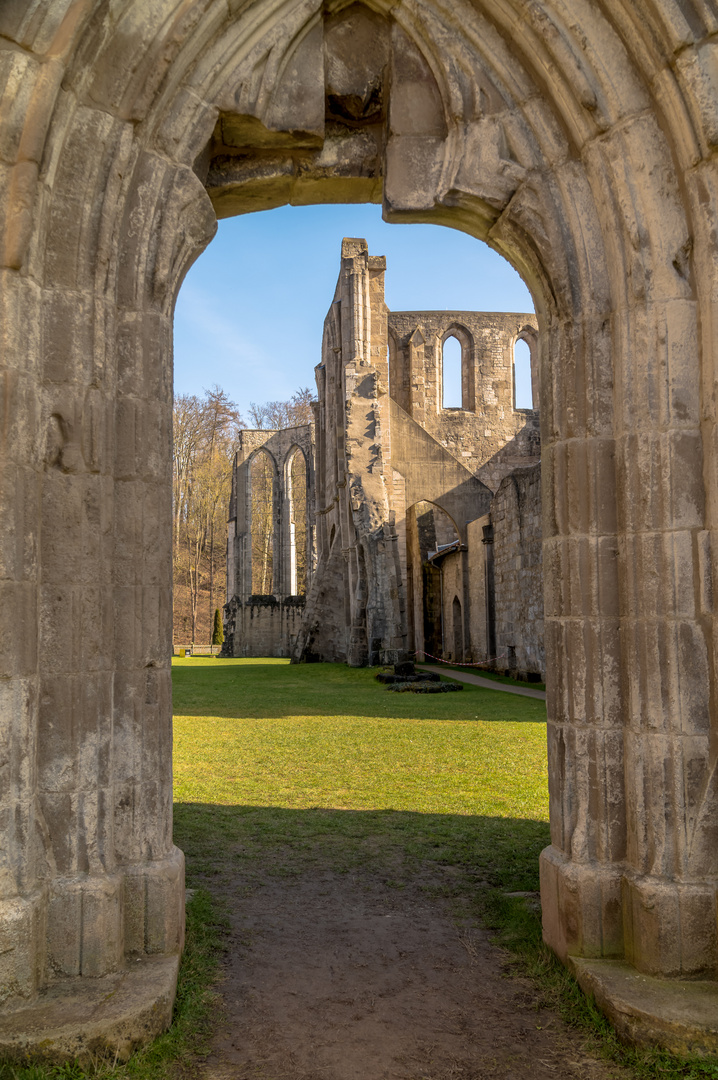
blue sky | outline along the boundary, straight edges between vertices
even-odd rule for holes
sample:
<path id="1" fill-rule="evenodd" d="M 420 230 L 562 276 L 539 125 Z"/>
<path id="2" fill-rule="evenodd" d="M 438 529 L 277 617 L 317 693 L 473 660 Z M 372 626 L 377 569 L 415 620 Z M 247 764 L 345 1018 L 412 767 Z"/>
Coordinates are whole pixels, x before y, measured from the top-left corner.
<path id="1" fill-rule="evenodd" d="M 314 387 L 314 366 L 319 362 L 323 321 L 332 298 L 338 274 L 341 240 L 343 236 L 366 237 L 371 254 L 388 256 L 384 295 L 391 310 L 442 310 L 533 311 L 529 292 L 512 266 L 485 245 L 463 233 L 440 226 L 384 224 L 379 205 L 328 205 L 307 207 L 286 207 L 220 221 L 216 238 L 189 271 L 179 295 L 175 313 L 175 392 L 202 394 L 203 389 L 219 383 L 245 414 L 250 403 L 289 398 L 300 386 Z"/>

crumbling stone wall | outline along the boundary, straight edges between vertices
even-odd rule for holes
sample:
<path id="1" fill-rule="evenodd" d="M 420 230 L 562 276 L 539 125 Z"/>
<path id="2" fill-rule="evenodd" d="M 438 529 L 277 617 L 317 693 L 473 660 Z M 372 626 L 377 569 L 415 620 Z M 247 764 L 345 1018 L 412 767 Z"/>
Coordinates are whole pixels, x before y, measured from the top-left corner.
<path id="1" fill-rule="evenodd" d="M 365 240 L 344 239 L 337 292 L 325 323 L 321 363 L 317 369 L 317 458 L 316 467 L 318 572 L 307 602 L 304 624 L 293 653 L 295 660 L 308 657 L 357 663 L 394 661 L 428 648 L 452 656 L 471 656 L 468 573 L 465 556 L 467 523 L 487 511 L 492 496 L 486 479 L 498 483 L 517 461 L 534 462 L 538 449 L 538 411 L 515 409 L 513 394 L 513 345 L 519 334 L 536 336 L 535 316 L 461 313 L 465 346 L 464 372 L 473 389 L 464 409 L 443 409 L 440 397 L 442 339 L 450 332 L 457 332 L 457 313 L 388 313 L 384 299 L 385 259 L 369 255 Z M 435 510 L 429 512 L 437 546 L 443 543 L 444 518 L 451 523 L 449 533 L 463 544 L 457 572 L 437 626 L 425 609 L 434 611 L 433 575 L 422 567 L 427 558 L 411 509 L 428 499 Z M 454 615 L 453 598 L 462 610 L 460 619 Z"/>
<path id="2" fill-rule="evenodd" d="M 298 634 L 306 596 L 292 592 L 292 563 L 296 553 L 291 524 L 291 466 L 295 453 L 299 452 L 306 467 L 306 509 L 305 558 L 308 587 L 311 583 L 315 562 L 314 485 L 315 465 L 313 424 L 278 430 L 241 430 L 235 455 L 229 511 L 227 551 L 227 602 L 224 612 L 224 643 L 221 656 L 256 656 L 289 657 Z M 252 493 L 252 463 L 259 452 L 268 455 L 273 472 L 271 544 L 272 554 L 272 584 L 265 594 L 257 594 L 253 586 L 252 549 L 253 510 Z"/>
<path id="3" fill-rule="evenodd" d="M 224 609 L 225 641 L 220 655 L 224 657 L 286 657 L 290 655 L 301 626 L 305 602 L 305 596 L 289 596 L 279 599 L 272 595 L 250 596 L 243 600 L 236 595 L 229 600 Z"/>
<path id="4" fill-rule="evenodd" d="M 403 504 L 403 492 L 395 487 L 391 451 L 391 420 L 388 393 L 387 329 L 384 290 L 385 258 L 369 255 L 365 240 L 346 238 L 342 244 L 340 273 L 334 299 L 324 324 L 321 362 L 317 369 L 316 470 L 317 571 L 307 599 L 304 626 L 295 646 L 294 658 L 346 659 L 352 665 L 395 661 L 405 656 L 407 649 L 406 603 L 396 524 L 396 496 Z"/>
<path id="5" fill-rule="evenodd" d="M 544 619 L 541 508 L 541 477 L 540 464 L 528 468 L 515 470 L 502 481 L 492 503 L 490 518 L 493 526 L 494 584 L 496 667 L 510 669 L 520 677 L 533 674 L 545 677 L 545 657 L 543 623 Z"/>

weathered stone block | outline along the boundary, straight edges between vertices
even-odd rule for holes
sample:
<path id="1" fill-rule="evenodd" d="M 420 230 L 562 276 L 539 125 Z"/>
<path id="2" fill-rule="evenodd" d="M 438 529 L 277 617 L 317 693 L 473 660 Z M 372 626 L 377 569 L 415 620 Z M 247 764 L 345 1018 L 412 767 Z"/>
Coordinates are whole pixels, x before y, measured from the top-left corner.
<path id="1" fill-rule="evenodd" d="M 99 976 L 118 970 L 123 962 L 122 904 L 122 877 L 102 875 L 67 879 L 56 879 L 51 886 L 48 910 L 48 965 L 57 976 L 76 975 Z"/>
<path id="2" fill-rule="evenodd" d="M 129 868 L 125 874 L 124 889 L 126 949 L 130 956 L 141 953 L 154 954 L 159 953 L 170 954 L 182 951 L 184 940 L 184 855 L 174 847 L 165 859 Z"/>
<path id="3" fill-rule="evenodd" d="M 44 920 L 46 897 L 40 892 L 31 897 L 16 897 L 0 901 L 0 1004 L 18 998 L 31 998 L 45 979 L 45 931 Z"/>
<path id="4" fill-rule="evenodd" d="M 540 860 L 543 930 L 544 939 L 564 962 L 572 955 L 600 957 L 616 957 L 623 955 L 623 933 L 621 903 L 621 873 L 609 864 L 580 864 L 573 862 L 556 848 L 550 847 L 542 852 Z"/>
<path id="5" fill-rule="evenodd" d="M 665 977 L 716 975 L 716 891 L 714 885 L 674 882 L 653 878 L 636 878 L 625 876 L 622 880 L 626 958 L 640 971 Z"/>

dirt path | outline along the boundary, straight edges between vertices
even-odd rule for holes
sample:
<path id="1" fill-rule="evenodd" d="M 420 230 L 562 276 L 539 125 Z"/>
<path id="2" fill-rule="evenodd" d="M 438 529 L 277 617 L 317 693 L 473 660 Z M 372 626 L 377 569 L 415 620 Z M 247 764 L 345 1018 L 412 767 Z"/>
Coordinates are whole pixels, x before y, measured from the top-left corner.
<path id="1" fill-rule="evenodd" d="M 380 879 L 360 873 L 321 873 L 287 878 L 257 877 L 249 888 L 239 875 L 223 892 L 230 906 L 233 929 L 222 990 L 227 1014 L 203 1073 L 207 1080 L 451 1080 L 602 1080 L 626 1074 L 586 1056 L 581 1038 L 541 1005 L 530 983 L 502 973 L 502 953 L 489 944 L 484 930 L 456 928 L 447 901 L 430 898 L 415 884 L 399 889 Z"/>

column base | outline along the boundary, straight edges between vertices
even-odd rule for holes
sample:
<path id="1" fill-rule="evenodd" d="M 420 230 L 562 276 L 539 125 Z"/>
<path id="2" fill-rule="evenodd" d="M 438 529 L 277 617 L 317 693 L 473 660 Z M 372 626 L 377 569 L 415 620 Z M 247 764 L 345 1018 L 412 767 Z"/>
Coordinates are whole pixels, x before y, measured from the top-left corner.
<path id="1" fill-rule="evenodd" d="M 110 1055 L 124 1061 L 132 1051 L 152 1040 L 170 1026 L 179 966 L 179 955 L 160 957 L 147 957 L 130 961 L 126 970 L 95 978 L 79 976 L 51 981 L 32 1001 L 7 1008 L 0 1015 L 0 1057 L 19 1059 L 28 1057 L 59 1062 L 74 1059 L 86 1061 L 98 1055 Z"/>
<path id="2" fill-rule="evenodd" d="M 712 980 L 718 975 L 718 946 L 716 924 L 716 886 L 714 882 L 686 882 L 666 880 L 625 872 L 622 883 L 623 915 L 625 938 L 625 958 L 642 973 L 662 978 L 700 978 Z"/>
<path id="3" fill-rule="evenodd" d="M 621 869 L 612 864 L 581 864 L 570 861 L 565 854 L 551 846 L 542 851 L 540 857 L 540 875 L 543 933 L 544 940 L 565 964 L 572 955 L 618 958 L 623 956 L 624 950 L 621 896 Z"/>
<path id="4" fill-rule="evenodd" d="M 680 1056 L 718 1056 L 718 981 L 686 981 L 658 978 L 640 973 L 628 963 L 618 960 L 589 959 L 570 955 L 567 962 L 585 994 L 594 997 L 597 1005 L 615 1027 L 620 1038 L 635 1045 L 658 1046 Z"/>

